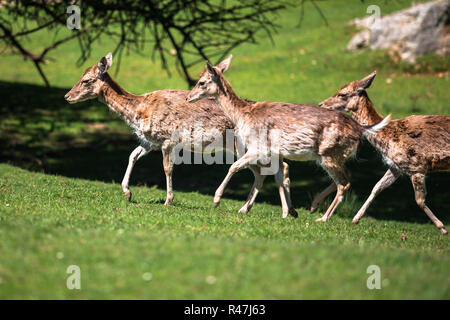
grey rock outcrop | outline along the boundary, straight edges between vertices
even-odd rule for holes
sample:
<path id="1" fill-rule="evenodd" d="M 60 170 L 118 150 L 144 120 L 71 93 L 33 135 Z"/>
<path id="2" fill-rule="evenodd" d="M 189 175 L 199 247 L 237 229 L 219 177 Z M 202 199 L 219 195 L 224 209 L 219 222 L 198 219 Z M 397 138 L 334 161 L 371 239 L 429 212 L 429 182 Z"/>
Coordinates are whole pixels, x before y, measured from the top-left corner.
<path id="1" fill-rule="evenodd" d="M 425 3 L 415 4 L 410 8 L 376 19 L 372 16 L 353 20 L 350 24 L 364 29 L 352 38 L 347 47 L 350 50 L 359 50 L 368 47 L 373 50 L 378 49 L 388 49 L 390 55 L 398 56 L 399 59 L 414 63 L 418 56 L 430 53 L 434 53 L 444 56 L 450 53 L 450 0 L 442 0 Z"/>

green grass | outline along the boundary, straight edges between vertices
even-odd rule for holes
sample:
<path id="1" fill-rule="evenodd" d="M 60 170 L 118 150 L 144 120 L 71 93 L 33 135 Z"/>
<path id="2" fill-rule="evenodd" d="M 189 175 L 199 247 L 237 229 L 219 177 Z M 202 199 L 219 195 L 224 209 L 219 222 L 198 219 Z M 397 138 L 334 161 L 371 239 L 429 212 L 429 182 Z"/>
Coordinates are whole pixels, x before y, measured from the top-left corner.
<path id="1" fill-rule="evenodd" d="M 53 88 L 45 88 L 31 64 L 13 55 L 0 58 L 0 146 L 0 249 L 0 298 L 61 298 L 242 299 L 309 299 L 313 298 L 412 299 L 450 299 L 449 238 L 441 235 L 414 202 L 412 188 L 407 178 L 402 178 L 377 198 L 359 225 L 352 225 L 350 220 L 386 169 L 376 152 L 366 143 L 356 159 L 349 161 L 353 188 L 331 221 L 320 224 L 313 222 L 322 212 L 311 215 L 307 212 L 313 195 L 328 185 L 329 179 L 315 164 L 291 163 L 292 199 L 300 214 L 298 219 L 281 219 L 278 194 L 272 178 L 268 178 L 255 206 L 247 216 L 236 214 L 251 187 L 252 175 L 247 169 L 234 177 L 219 208 L 212 210 L 212 195 L 228 169 L 226 165 L 179 165 L 174 172 L 175 201 L 172 207 L 163 207 L 165 182 L 160 153 L 154 153 L 139 161 L 132 176 L 134 202 L 128 203 L 120 190 L 120 182 L 131 151 L 137 144 L 126 125 L 103 105 L 93 101 L 72 105 L 66 103 L 62 97 L 79 78 L 84 70 L 113 48 L 113 42 L 105 37 L 100 44 L 95 44 L 91 58 L 82 66 L 76 67 L 77 43 L 68 43 L 52 53 L 53 60 L 44 67 Z M 328 97 L 346 82 L 361 78 L 377 68 L 378 75 L 368 94 L 382 114 L 392 113 L 395 118 L 413 114 L 449 114 L 448 68 L 450 59 L 428 56 L 420 59 L 415 66 L 393 63 L 384 52 L 349 53 L 344 49 L 354 31 L 345 24 L 353 18 L 364 16 L 368 5 L 355 0 L 350 6 L 349 1 L 328 1 L 319 3 L 330 24 L 328 28 L 309 3 L 302 28 L 296 28 L 300 12 L 292 10 L 281 13 L 277 21 L 282 27 L 274 37 L 275 45 L 264 37 L 258 45 L 246 44 L 233 51 L 234 58 L 227 74 L 238 94 L 252 99 L 315 103 Z M 117 81 L 134 94 L 165 88 L 187 88 L 176 72 L 170 79 L 157 63 L 135 54 L 124 56 Z M 445 224 L 449 224 L 449 173 L 433 173 L 427 180 L 429 206 Z M 383 280 L 382 290 L 368 290 L 366 268 L 373 264 L 380 266 Z M 81 266 L 82 290 L 66 289 L 67 267 L 73 264 Z M 409 6 L 411 1 L 371 1 L 385 14 Z M 28 39 L 34 48 L 44 47 L 48 36 L 44 32 Z M 151 272 L 151 280 L 144 279 Z"/>
<path id="2" fill-rule="evenodd" d="M 330 223 L 322 224 L 314 223 L 315 216 L 302 211 L 298 219 L 281 219 L 279 207 L 266 204 L 257 204 L 250 215 L 243 216 L 236 213 L 240 202 L 225 199 L 217 211 L 211 208 L 211 198 L 195 192 L 178 193 L 174 206 L 169 208 L 161 205 L 165 192 L 154 188 L 134 188 L 136 203 L 128 203 L 122 195 L 118 185 L 33 173 L 6 165 L 0 165 L 1 189 L 0 198 L 1 298 L 147 298 L 158 299 L 199 298 L 236 299 L 267 298 L 271 299 L 332 298 L 449 298 L 448 237 L 441 236 L 429 225 L 389 221 L 381 222 L 366 218 L 359 226 L 352 225 L 349 219 L 337 216 Z M 380 266 L 384 285 L 380 291 L 366 289 L 367 267 L 373 264 Z M 75 264 L 81 267 L 82 289 L 71 291 L 65 288 L 67 266 Z M 152 273 L 151 282 L 143 279 L 144 273 Z M 209 275 L 217 281 L 210 285 L 206 280 Z M 400 237 L 403 233 L 409 236 L 404 242 Z"/>

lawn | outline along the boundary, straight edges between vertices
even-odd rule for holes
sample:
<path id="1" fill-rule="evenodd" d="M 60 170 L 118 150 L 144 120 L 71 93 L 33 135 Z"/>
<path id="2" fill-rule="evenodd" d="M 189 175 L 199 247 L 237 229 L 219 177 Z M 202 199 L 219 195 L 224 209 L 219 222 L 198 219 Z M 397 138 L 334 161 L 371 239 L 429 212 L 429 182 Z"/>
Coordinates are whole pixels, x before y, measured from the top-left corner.
<path id="1" fill-rule="evenodd" d="M 248 170 L 239 173 L 232 180 L 218 209 L 212 209 L 212 195 L 227 171 L 228 165 L 179 165 L 174 172 L 175 201 L 172 207 L 164 207 L 165 183 L 160 153 L 152 153 L 138 162 L 132 176 L 133 202 L 128 202 L 122 193 L 120 183 L 130 153 L 137 143 L 126 125 L 99 102 L 93 101 L 72 105 L 66 103 L 62 97 L 78 80 L 84 70 L 113 48 L 113 41 L 103 38 L 84 65 L 76 67 L 77 43 L 67 43 L 52 53 L 53 59 L 44 69 L 54 87 L 46 88 L 30 63 L 13 56 L 1 56 L 0 61 L 0 243 L 0 299 L 98 299 L 102 298 L 149 299 L 318 299 L 322 298 L 347 299 L 450 299 L 449 237 L 442 236 L 416 204 L 409 180 L 403 177 L 377 198 L 359 225 L 352 225 L 351 219 L 386 169 L 378 154 L 366 143 L 356 158 L 347 163 L 352 175 L 352 189 L 330 223 L 314 223 L 323 210 L 311 215 L 308 211 L 312 196 L 329 184 L 329 178 L 314 163 L 291 163 L 291 185 L 293 202 L 300 214 L 298 219 L 281 219 L 281 208 L 273 178 L 269 177 L 251 212 L 246 215 L 237 214 L 251 186 L 252 176 Z M 308 103 L 316 103 L 326 98 L 347 82 L 363 77 L 376 69 L 378 75 L 368 94 L 383 115 L 392 112 L 395 119 L 411 114 L 450 114 L 448 80 L 449 58 L 425 57 L 414 66 L 392 63 L 384 52 L 351 53 L 344 49 L 355 30 L 345 24 L 353 18 L 365 16 L 368 3 L 332 0 L 319 3 L 330 26 L 326 26 L 318 13 L 308 3 L 302 27 L 298 28 L 299 10 L 284 11 L 278 17 L 279 31 L 274 37 L 274 45 L 263 35 L 258 45 L 245 44 L 233 51 L 234 58 L 227 75 L 238 94 L 251 99 Z M 114 76 L 115 63 L 110 72 L 123 87 L 134 93 L 170 88 L 187 88 L 174 69 L 170 78 L 156 61 L 131 53 L 123 57 L 119 74 Z M 444 224 L 449 224 L 449 173 L 433 173 L 427 178 L 428 204 Z M 81 291 L 66 288 L 67 268 L 75 264 L 81 269 Z M 369 265 L 380 266 L 382 289 L 370 291 L 366 285 Z M 383 15 L 409 6 L 411 1 L 370 1 L 379 5 Z M 36 47 L 44 46 L 47 36 L 44 32 L 28 40 Z"/>

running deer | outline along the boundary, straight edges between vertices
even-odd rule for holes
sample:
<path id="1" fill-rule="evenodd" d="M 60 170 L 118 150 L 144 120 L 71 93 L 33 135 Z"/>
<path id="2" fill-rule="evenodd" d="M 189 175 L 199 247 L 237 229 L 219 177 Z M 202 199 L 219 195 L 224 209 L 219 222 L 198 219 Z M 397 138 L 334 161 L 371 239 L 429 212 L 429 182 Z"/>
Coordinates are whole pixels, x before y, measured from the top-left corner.
<path id="1" fill-rule="evenodd" d="M 316 160 L 326 170 L 337 186 L 336 196 L 324 215 L 316 221 L 328 221 L 342 200 L 345 193 L 350 187 L 348 175 L 344 165 L 345 161 L 357 147 L 362 137 L 371 135 L 385 126 L 389 121 L 389 117 L 373 126 L 363 127 L 349 117 L 339 112 L 308 105 L 277 102 L 259 102 L 252 104 L 241 98 L 234 92 L 229 82 L 224 78 L 223 73 L 229 66 L 231 55 L 223 64 L 216 67 L 206 62 L 206 67 L 195 86 L 188 95 L 187 100 L 192 103 L 205 98 L 213 97 L 218 103 L 234 125 L 237 138 L 246 149 L 246 153 L 231 166 L 227 175 L 215 193 L 214 204 L 218 205 L 228 182 L 235 173 L 251 164 L 261 165 L 269 158 L 281 161 L 285 158 L 297 161 L 305 161 Z M 289 208 L 285 197 L 288 193 L 282 182 L 281 170 L 274 172 L 280 195 L 283 218 L 289 214 Z M 254 133 L 268 131 L 267 138 L 267 143 L 263 144 Z M 325 192 L 332 192 L 334 188 L 330 187 Z"/>
<path id="2" fill-rule="evenodd" d="M 428 207 L 425 202 L 426 194 L 425 177 L 428 171 L 450 171 L 450 116 L 438 115 L 413 115 L 404 118 L 393 120 L 382 130 L 367 137 L 369 142 L 381 153 L 384 161 L 389 167 L 386 173 L 373 189 L 369 197 L 353 219 L 353 223 L 358 223 L 376 196 L 383 190 L 391 185 L 402 174 L 409 176 L 413 186 L 417 205 L 426 213 L 442 234 L 448 234 L 443 224 Z M 361 80 L 350 82 L 344 86 L 335 94 L 321 103 L 324 108 L 351 112 L 354 119 L 362 125 L 371 125 L 380 121 L 382 117 L 376 110 L 366 91 L 370 87 L 376 75 L 376 71 Z"/>
<path id="3" fill-rule="evenodd" d="M 96 64 L 85 71 L 81 78 L 64 97 L 70 104 L 97 98 L 117 114 L 133 129 L 141 144 L 130 153 L 128 165 L 122 183 L 122 190 L 130 201 L 132 195 L 129 189 L 129 182 L 131 173 L 136 162 L 151 151 L 161 149 L 163 157 L 163 165 L 166 177 L 166 196 L 165 205 L 169 205 L 173 202 L 172 177 L 174 158 L 173 148 L 177 145 L 188 149 L 205 151 L 204 148 L 217 140 L 217 135 L 222 135 L 224 142 L 227 129 L 234 129 L 232 124 L 214 100 L 204 100 L 190 106 L 190 111 L 185 100 L 188 90 L 161 90 L 141 95 L 134 95 L 121 88 L 118 83 L 111 78 L 107 71 L 112 66 L 112 56 L 110 52 Z M 253 187 L 245 204 L 239 212 L 245 213 L 250 210 L 259 191 L 265 176 L 261 175 L 257 166 L 251 166 L 255 179 Z M 283 181 L 289 189 L 288 165 L 283 163 L 284 174 Z M 176 131 L 186 133 L 189 136 L 183 136 L 181 141 L 173 140 Z M 296 214 L 295 210 L 291 210 L 292 214 Z"/>

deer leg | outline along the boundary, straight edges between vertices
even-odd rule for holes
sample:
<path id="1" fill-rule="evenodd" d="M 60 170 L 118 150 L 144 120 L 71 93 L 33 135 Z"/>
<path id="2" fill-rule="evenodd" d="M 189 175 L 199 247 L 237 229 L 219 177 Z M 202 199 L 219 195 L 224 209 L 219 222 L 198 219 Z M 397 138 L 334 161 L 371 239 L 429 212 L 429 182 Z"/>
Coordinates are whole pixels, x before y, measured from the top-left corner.
<path id="1" fill-rule="evenodd" d="M 260 174 L 260 170 L 258 166 L 252 165 L 248 167 L 250 167 L 255 176 L 255 180 L 251 191 L 247 199 L 247 201 L 244 205 L 239 211 L 239 213 L 245 213 L 249 212 L 252 207 L 256 197 L 262 187 L 264 181 L 266 176 Z M 289 207 L 289 214 L 295 217 L 298 217 L 298 214 L 292 206 L 290 195 L 290 191 L 289 186 L 290 183 L 289 178 L 289 168 L 288 163 L 282 162 L 283 169 L 282 173 L 283 175 L 282 182 L 284 189 L 284 193 L 286 197 L 287 206 Z"/>
<path id="2" fill-rule="evenodd" d="M 393 184 L 397 179 L 400 175 L 398 171 L 397 171 L 392 168 L 390 168 L 385 174 L 377 183 L 374 187 L 370 195 L 363 205 L 354 217 L 352 221 L 354 223 L 358 223 L 361 218 L 365 213 L 368 208 L 377 195 L 386 188 Z"/>
<path id="3" fill-rule="evenodd" d="M 218 188 L 215 193 L 214 200 L 214 208 L 215 208 L 219 205 L 220 201 L 221 198 L 226 187 L 232 176 L 237 172 L 244 168 L 248 167 L 251 161 L 256 160 L 257 156 L 257 155 L 247 153 L 242 157 L 232 164 L 226 176 Z"/>
<path id="4" fill-rule="evenodd" d="M 337 190 L 337 187 L 335 183 L 333 181 L 327 188 L 317 195 L 315 197 L 313 200 L 310 210 L 311 213 L 314 213 L 317 209 L 321 202 L 329 196 L 329 195 Z"/>
<path id="5" fill-rule="evenodd" d="M 250 165 L 249 167 L 253 173 L 255 178 L 254 183 L 252 189 L 249 194 L 246 202 L 243 207 L 239 210 L 239 213 L 248 213 L 252 207 L 256 198 L 256 197 L 263 185 L 266 176 L 265 175 L 261 175 L 260 172 L 259 167 L 255 165 Z"/>
<path id="6" fill-rule="evenodd" d="M 293 216 L 294 217 L 298 217 L 298 214 L 292 205 L 290 189 L 289 167 L 289 165 L 285 162 L 281 162 L 281 163 L 283 167 L 283 184 L 285 192 L 287 202 L 289 209 L 289 214 Z"/>
<path id="7" fill-rule="evenodd" d="M 286 197 L 286 189 L 284 184 L 283 173 L 284 170 L 280 167 L 280 168 L 275 175 L 275 180 L 278 186 L 280 197 L 282 208 L 282 217 L 285 218 L 290 214 L 290 210 L 291 208 L 289 204 L 288 206 L 288 201 Z"/>
<path id="8" fill-rule="evenodd" d="M 132 195 L 131 191 L 129 189 L 129 182 L 132 171 L 135 164 L 140 158 L 147 154 L 150 150 L 148 150 L 141 146 L 137 146 L 130 155 L 128 165 L 124 176 L 121 184 L 123 192 L 127 197 L 129 201 L 131 201 Z"/>
<path id="9" fill-rule="evenodd" d="M 337 186 L 337 191 L 336 196 L 324 215 L 315 221 L 328 221 L 334 213 L 337 208 L 342 201 L 346 192 L 350 187 L 350 183 L 348 179 L 348 176 L 345 171 L 343 164 L 336 163 L 332 158 L 328 158 L 322 157 L 322 164 L 326 170 L 330 175 Z"/>
<path id="10" fill-rule="evenodd" d="M 172 148 L 169 146 L 163 146 L 162 148 L 163 162 L 164 171 L 166 176 L 166 199 L 164 205 L 171 205 L 173 201 L 173 197 L 172 180 L 172 175 L 174 163 L 171 152 Z"/>
<path id="11" fill-rule="evenodd" d="M 425 179 L 425 174 L 415 174 L 411 176 L 411 180 L 414 188 L 416 202 L 421 209 L 425 212 L 442 234 L 447 234 L 445 227 L 441 221 L 435 216 L 425 203 L 426 192 Z"/>
<path id="12" fill-rule="evenodd" d="M 329 195 L 337 190 L 337 186 L 333 181 L 327 188 L 317 195 L 315 197 L 313 200 L 310 210 L 311 213 L 314 213 L 317 209 L 317 208 Z M 346 176 L 346 177 L 349 181 L 351 175 L 347 168 L 345 168 L 344 172 Z"/>
<path id="13" fill-rule="evenodd" d="M 283 185 L 285 189 L 285 192 L 286 194 L 289 207 L 293 206 L 292 205 L 290 195 L 290 186 L 289 169 L 289 165 L 285 162 L 281 162 L 281 163 L 283 167 Z"/>

